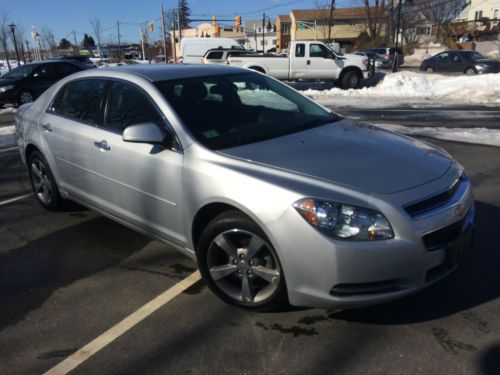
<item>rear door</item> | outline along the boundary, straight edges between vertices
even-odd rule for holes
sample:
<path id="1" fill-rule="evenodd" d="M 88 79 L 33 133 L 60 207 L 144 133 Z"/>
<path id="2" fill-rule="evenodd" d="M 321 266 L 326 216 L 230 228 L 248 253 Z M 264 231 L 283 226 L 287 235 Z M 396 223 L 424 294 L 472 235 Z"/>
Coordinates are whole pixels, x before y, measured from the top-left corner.
<path id="1" fill-rule="evenodd" d="M 98 126 L 94 134 L 92 145 L 96 177 L 95 186 L 98 206 L 116 216 L 178 244 L 184 243 L 185 237 L 183 225 L 182 178 L 183 155 L 180 149 L 168 149 L 160 145 L 126 142 L 122 139 L 123 130 L 128 126 L 144 123 L 153 123 L 167 131 L 172 132 L 165 118 L 152 99 L 140 88 L 130 83 L 118 81 L 112 84 L 108 95 L 102 124 Z"/>
<path id="2" fill-rule="evenodd" d="M 92 201 L 94 192 L 93 160 L 92 155 L 93 149 L 92 136 L 99 119 L 100 109 L 107 81 L 98 79 L 83 79 L 70 82 L 61 89 L 50 106 L 42 117 L 39 124 L 41 128 L 43 141 L 46 143 L 49 161 L 54 168 L 60 187 L 74 196 L 85 200 Z"/>
<path id="3" fill-rule="evenodd" d="M 453 68 L 449 65 L 451 65 L 450 55 L 448 52 L 444 52 L 439 54 L 433 58 L 433 68 L 435 72 L 442 72 L 453 71 Z"/>
<path id="4" fill-rule="evenodd" d="M 39 66 L 35 70 L 32 75 L 32 77 L 27 88 L 31 90 L 37 98 L 41 94 L 60 78 L 57 73 L 55 67 L 55 63 L 48 63 Z"/>
<path id="5" fill-rule="evenodd" d="M 310 60 L 306 52 L 306 43 L 295 43 L 289 57 L 289 67 L 290 71 L 289 73 L 290 79 L 297 79 L 304 78 L 307 73 L 307 65 L 310 64 Z"/>

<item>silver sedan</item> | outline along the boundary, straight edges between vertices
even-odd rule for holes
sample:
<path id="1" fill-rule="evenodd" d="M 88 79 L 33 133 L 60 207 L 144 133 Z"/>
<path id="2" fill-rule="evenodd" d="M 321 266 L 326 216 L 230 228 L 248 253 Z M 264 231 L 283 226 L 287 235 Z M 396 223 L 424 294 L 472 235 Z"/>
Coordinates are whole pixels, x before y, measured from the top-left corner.
<path id="1" fill-rule="evenodd" d="M 125 66 L 78 73 L 55 84 L 35 102 L 20 108 L 15 119 L 21 156 L 28 169 L 36 197 L 44 208 L 58 210 L 71 199 L 134 229 L 161 240 L 196 260 L 205 282 L 216 295 L 229 303 L 252 309 L 269 309 L 285 303 L 301 306 L 350 308 L 391 300 L 417 291 L 450 273 L 472 241 L 474 206 L 470 183 L 463 168 L 444 151 L 430 144 L 340 117 L 278 81 L 258 73 L 226 66 Z"/>

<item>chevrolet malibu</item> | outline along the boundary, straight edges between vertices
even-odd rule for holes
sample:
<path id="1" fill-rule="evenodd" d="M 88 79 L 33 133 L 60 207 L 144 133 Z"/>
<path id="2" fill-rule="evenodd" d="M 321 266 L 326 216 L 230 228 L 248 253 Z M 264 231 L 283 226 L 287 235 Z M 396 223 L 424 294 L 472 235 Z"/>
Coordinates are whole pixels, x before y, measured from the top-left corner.
<path id="1" fill-rule="evenodd" d="M 196 260 L 204 280 L 213 292 L 224 301 L 251 309 L 270 309 L 286 303 L 299 306 L 351 308 L 395 299 L 418 291 L 450 273 L 472 241 L 474 207 L 470 184 L 464 169 L 443 150 L 429 144 L 340 117 L 287 86 L 260 73 L 227 66 L 160 66 L 156 65 L 91 70 L 74 74 L 50 87 L 36 102 L 20 107 L 15 120 L 21 157 L 28 169 L 35 196 L 44 208 L 58 210 L 71 199 L 127 226 L 165 242 Z"/>

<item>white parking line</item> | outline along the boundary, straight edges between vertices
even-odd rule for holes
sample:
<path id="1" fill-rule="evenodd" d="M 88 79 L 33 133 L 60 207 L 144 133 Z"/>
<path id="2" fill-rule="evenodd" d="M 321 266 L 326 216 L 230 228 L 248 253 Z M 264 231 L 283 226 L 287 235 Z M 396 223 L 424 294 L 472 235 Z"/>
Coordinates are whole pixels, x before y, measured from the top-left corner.
<path id="1" fill-rule="evenodd" d="M 0 206 L 1 206 L 16 202 L 20 200 L 27 199 L 25 198 L 32 197 L 33 195 L 33 193 L 29 193 L 13 198 L 0 202 Z"/>
<path id="2" fill-rule="evenodd" d="M 108 345 L 157 310 L 169 302 L 185 290 L 200 280 L 201 278 L 199 271 L 196 271 L 160 295 L 143 306 L 114 326 L 83 347 L 60 363 L 45 373 L 44 375 L 59 375 L 66 374 Z"/>
<path id="3" fill-rule="evenodd" d="M 8 148 L 0 149 L 0 153 L 10 152 L 11 151 L 17 150 L 20 148 L 16 146 L 17 147 L 12 147 Z"/>

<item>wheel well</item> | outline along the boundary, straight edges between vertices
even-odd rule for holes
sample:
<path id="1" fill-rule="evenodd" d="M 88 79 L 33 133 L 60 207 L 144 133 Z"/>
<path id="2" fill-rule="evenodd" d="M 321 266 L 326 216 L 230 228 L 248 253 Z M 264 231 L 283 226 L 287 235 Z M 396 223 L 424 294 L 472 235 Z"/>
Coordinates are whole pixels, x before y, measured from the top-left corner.
<path id="1" fill-rule="evenodd" d="M 248 68 L 248 69 L 260 72 L 265 74 L 266 73 L 264 69 L 260 67 L 256 66 L 252 66 Z"/>
<path id="2" fill-rule="evenodd" d="M 475 67 L 473 66 L 469 66 L 465 68 L 464 73 L 465 73 L 470 69 L 471 69 L 476 72 L 477 71 Z"/>
<path id="3" fill-rule="evenodd" d="M 362 78 L 362 72 L 360 68 L 356 67 L 346 67 L 348 68 L 344 68 L 341 73 L 338 80 L 341 82 L 346 74 L 353 71 L 357 72 Z"/>
<path id="4" fill-rule="evenodd" d="M 234 211 L 234 210 L 242 212 L 242 211 L 235 207 L 231 205 L 223 203 L 211 203 L 201 208 L 197 213 L 193 221 L 192 230 L 192 237 L 194 248 L 196 249 L 198 241 L 204 228 L 205 228 L 212 219 L 224 212 L 229 211 Z"/>
<path id="5" fill-rule="evenodd" d="M 28 160 L 32 152 L 35 151 L 35 150 L 40 152 L 40 151 L 37 147 L 32 144 L 28 144 L 25 151 L 26 162 L 28 162 Z"/>

